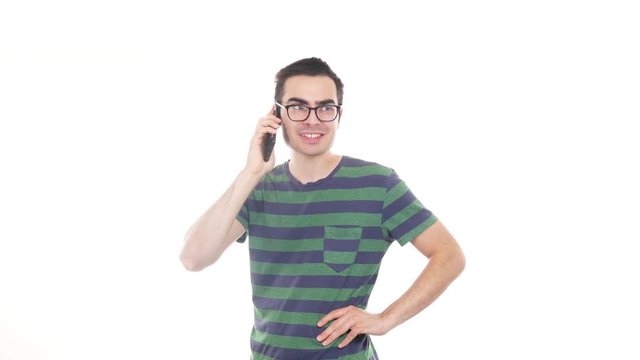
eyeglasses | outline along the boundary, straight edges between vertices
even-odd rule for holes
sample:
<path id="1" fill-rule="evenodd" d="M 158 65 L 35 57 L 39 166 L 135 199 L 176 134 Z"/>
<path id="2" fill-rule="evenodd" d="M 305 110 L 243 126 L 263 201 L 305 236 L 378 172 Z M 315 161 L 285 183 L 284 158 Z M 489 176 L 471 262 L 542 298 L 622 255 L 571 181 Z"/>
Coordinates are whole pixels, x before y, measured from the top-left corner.
<path id="1" fill-rule="evenodd" d="M 315 111 L 316 117 L 323 122 L 330 122 L 335 120 L 338 116 L 341 105 L 328 104 L 315 107 L 311 107 L 301 104 L 282 105 L 278 102 L 275 102 L 276 105 L 287 110 L 288 117 L 293 121 L 300 122 L 307 120 L 310 115 L 311 110 Z"/>

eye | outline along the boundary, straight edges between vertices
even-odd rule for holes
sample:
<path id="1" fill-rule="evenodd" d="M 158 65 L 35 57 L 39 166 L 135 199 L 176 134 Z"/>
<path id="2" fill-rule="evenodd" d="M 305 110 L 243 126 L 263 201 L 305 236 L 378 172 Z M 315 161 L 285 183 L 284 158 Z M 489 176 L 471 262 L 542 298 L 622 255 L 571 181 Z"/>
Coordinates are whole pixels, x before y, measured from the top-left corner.
<path id="1" fill-rule="evenodd" d="M 319 108 L 319 110 L 323 112 L 333 112 L 335 110 L 335 106 L 331 105 L 325 105 Z"/>
<path id="2" fill-rule="evenodd" d="M 301 111 L 306 110 L 307 107 L 305 105 L 297 104 L 296 105 L 292 105 L 290 108 L 296 111 Z"/>

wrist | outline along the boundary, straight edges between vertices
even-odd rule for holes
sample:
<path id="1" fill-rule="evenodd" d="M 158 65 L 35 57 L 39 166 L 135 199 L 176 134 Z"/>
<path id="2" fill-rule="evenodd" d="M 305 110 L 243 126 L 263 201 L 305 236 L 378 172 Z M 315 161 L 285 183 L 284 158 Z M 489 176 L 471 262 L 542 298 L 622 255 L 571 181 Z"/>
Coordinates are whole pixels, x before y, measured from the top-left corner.
<path id="1" fill-rule="evenodd" d="M 259 171 L 252 170 L 252 169 L 245 168 L 241 170 L 236 179 L 236 182 L 240 182 L 244 184 L 249 184 L 252 188 L 256 186 L 264 175 L 263 172 Z"/>
<path id="2" fill-rule="evenodd" d="M 386 333 L 390 331 L 398 325 L 398 320 L 396 316 L 394 316 L 393 312 L 388 309 L 387 309 L 378 315 L 380 315 L 380 320 L 383 330 L 384 328 L 384 333 Z"/>

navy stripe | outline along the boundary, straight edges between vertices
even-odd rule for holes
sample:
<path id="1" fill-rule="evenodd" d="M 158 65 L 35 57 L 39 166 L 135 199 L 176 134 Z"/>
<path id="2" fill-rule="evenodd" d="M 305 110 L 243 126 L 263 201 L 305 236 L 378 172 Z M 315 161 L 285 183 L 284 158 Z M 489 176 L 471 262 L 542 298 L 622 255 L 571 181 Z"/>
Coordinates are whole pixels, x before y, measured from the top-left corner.
<path id="1" fill-rule="evenodd" d="M 415 228 L 420 224 L 433 215 L 429 210 L 425 209 L 421 209 L 420 211 L 404 222 L 391 231 L 392 238 L 398 239 L 402 238 L 402 237 Z"/>
<path id="2" fill-rule="evenodd" d="M 360 241 L 357 239 L 324 239 L 324 251 L 341 251 L 354 252 L 358 250 L 359 245 Z"/>
<path id="3" fill-rule="evenodd" d="M 319 319 L 333 310 L 351 305 L 358 306 L 362 308 L 366 308 L 369 299 L 369 295 L 359 296 L 353 297 L 346 301 L 303 300 L 281 299 L 275 299 L 253 296 L 253 303 L 257 309 L 267 310 L 308 313 L 316 313 L 320 315 Z"/>
<path id="4" fill-rule="evenodd" d="M 386 221 L 393 216 L 404 209 L 412 203 L 416 198 L 411 191 L 406 191 L 402 196 L 395 201 L 384 208 L 382 218 L 382 222 Z"/>
<path id="5" fill-rule="evenodd" d="M 276 215 L 301 215 L 322 214 L 348 212 L 361 213 L 379 213 L 384 203 L 382 201 L 366 200 L 330 201 L 313 202 L 309 203 L 297 204 L 278 203 L 256 200 L 247 200 L 247 206 L 250 211 Z"/>
<path id="6" fill-rule="evenodd" d="M 254 261 L 272 263 L 297 264 L 312 263 L 324 263 L 324 258 L 323 251 L 307 251 L 285 252 L 276 252 L 254 249 L 250 249 L 250 260 Z M 386 252 L 358 252 L 356 256 L 355 263 L 362 264 L 376 264 L 381 261 L 385 253 Z"/>
<path id="7" fill-rule="evenodd" d="M 356 259 L 355 263 L 364 264 L 376 264 L 380 263 L 385 254 L 385 252 L 360 252 L 356 255 Z"/>
<path id="8" fill-rule="evenodd" d="M 285 252 L 275 252 L 263 250 L 250 249 L 250 257 L 251 261 L 255 261 L 273 263 L 286 263 L 290 264 L 311 263 L 323 263 L 323 251 L 307 251 Z"/>
<path id="9" fill-rule="evenodd" d="M 286 240 L 296 240 L 308 238 L 324 238 L 324 227 L 320 226 L 310 227 L 286 228 L 281 228 L 257 225 L 250 225 L 250 235 L 258 237 Z"/>
<path id="10" fill-rule="evenodd" d="M 367 350 L 370 341 L 369 337 L 363 334 L 356 336 L 352 342 L 342 349 L 335 347 L 327 348 L 323 348 L 316 350 L 308 350 L 284 348 L 263 344 L 255 341 L 251 338 L 251 350 L 257 353 L 275 358 L 279 360 L 318 360 L 337 359 L 343 356 L 350 355 Z"/>
<path id="11" fill-rule="evenodd" d="M 374 174 L 355 178 L 345 177 L 346 178 L 336 177 L 332 178 L 331 181 L 323 183 L 322 190 L 337 189 L 359 189 L 369 187 L 374 187 L 387 188 L 387 176 Z M 271 182 L 273 183 L 260 182 L 254 189 L 258 190 L 297 191 L 305 192 L 310 191 L 318 191 L 317 187 L 302 188 L 295 187 L 291 181 L 284 182 Z"/>
<path id="12" fill-rule="evenodd" d="M 377 274 L 366 276 L 315 276 L 309 275 L 305 276 L 279 275 L 266 275 L 251 273 L 251 279 L 253 284 L 263 286 L 283 287 L 306 288 L 338 288 L 336 289 L 347 288 L 356 289 L 362 286 L 374 284 L 377 278 Z"/>
<path id="13" fill-rule="evenodd" d="M 382 240 L 383 238 L 383 232 L 381 227 L 363 227 L 362 230 L 362 239 L 375 239 Z"/>
<path id="14" fill-rule="evenodd" d="M 343 156 L 342 167 L 360 167 L 372 165 L 379 165 L 378 163 L 366 161 L 361 159 L 354 158 L 346 156 Z"/>
<path id="15" fill-rule="evenodd" d="M 239 212 L 239 216 L 246 221 L 248 221 L 248 213 L 246 209 L 246 208 L 243 207 Z"/>
<path id="16" fill-rule="evenodd" d="M 401 182 L 401 180 L 395 171 L 393 171 L 390 175 L 387 180 L 386 187 L 387 191 L 389 191 L 395 187 L 395 186 Z"/>

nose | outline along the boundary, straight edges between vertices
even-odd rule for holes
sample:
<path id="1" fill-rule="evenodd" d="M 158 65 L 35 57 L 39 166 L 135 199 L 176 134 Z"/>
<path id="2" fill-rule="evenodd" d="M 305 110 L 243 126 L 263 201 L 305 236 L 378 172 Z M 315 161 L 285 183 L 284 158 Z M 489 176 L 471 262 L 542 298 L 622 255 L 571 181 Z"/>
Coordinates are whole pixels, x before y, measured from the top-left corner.
<path id="1" fill-rule="evenodd" d="M 310 111 L 308 118 L 305 121 L 305 123 L 314 124 L 320 124 L 321 122 L 318 118 L 316 113 L 317 109 L 313 110 L 312 109 L 308 110 Z"/>

